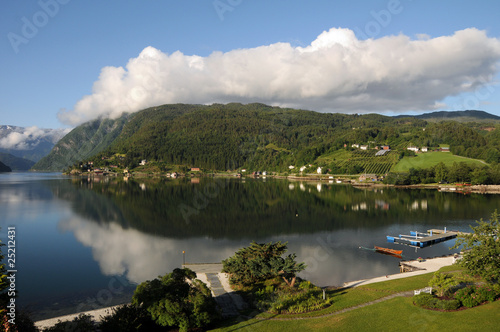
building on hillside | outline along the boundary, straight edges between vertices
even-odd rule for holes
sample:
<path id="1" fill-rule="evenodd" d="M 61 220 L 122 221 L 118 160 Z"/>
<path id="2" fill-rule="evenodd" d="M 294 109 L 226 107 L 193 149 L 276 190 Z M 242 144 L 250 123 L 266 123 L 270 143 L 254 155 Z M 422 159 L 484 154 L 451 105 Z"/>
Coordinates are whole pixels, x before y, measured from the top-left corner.
<path id="1" fill-rule="evenodd" d="M 322 167 L 318 167 L 317 170 L 317 174 L 322 174 Z"/>
<path id="2" fill-rule="evenodd" d="M 384 150 L 390 150 L 390 146 L 387 145 L 383 145 L 381 148 Z"/>
<path id="3" fill-rule="evenodd" d="M 192 169 L 191 167 L 191 172 L 199 172 L 200 170 L 200 168 L 194 167 Z"/>
<path id="4" fill-rule="evenodd" d="M 428 147 L 425 146 L 421 148 L 421 151 L 424 152 L 428 152 Z"/>
<path id="5" fill-rule="evenodd" d="M 141 159 L 140 165 L 142 166 L 146 165 L 147 161 L 148 160 L 144 159 L 142 161 Z"/>
<path id="6" fill-rule="evenodd" d="M 378 179 L 377 175 L 375 174 L 364 174 L 359 177 L 359 181 L 362 182 L 369 180 L 370 181 L 377 181 Z"/>
<path id="7" fill-rule="evenodd" d="M 442 152 L 450 152 L 450 148 L 448 147 L 441 147 L 440 150 Z"/>
<path id="8" fill-rule="evenodd" d="M 368 148 L 368 146 L 366 145 L 361 145 L 359 148 L 362 150 L 367 150 Z"/>
<path id="9" fill-rule="evenodd" d="M 419 148 L 414 146 L 410 146 L 406 149 L 408 150 L 416 152 L 415 153 L 419 151 Z"/>

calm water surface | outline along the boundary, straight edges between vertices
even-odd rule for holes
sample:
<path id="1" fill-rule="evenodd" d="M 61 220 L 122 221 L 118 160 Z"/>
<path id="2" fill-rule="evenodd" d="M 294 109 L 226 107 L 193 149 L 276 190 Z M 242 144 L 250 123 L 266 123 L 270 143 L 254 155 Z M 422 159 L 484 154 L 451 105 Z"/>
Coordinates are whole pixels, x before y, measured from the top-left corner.
<path id="1" fill-rule="evenodd" d="M 340 285 L 344 282 L 399 272 L 399 259 L 359 248 L 371 248 L 375 245 L 403 249 L 404 259 L 450 254 L 451 241 L 419 250 L 386 242 L 386 235 L 409 234 L 411 230 L 423 231 L 434 228 L 468 231 L 470 225 L 480 218 L 487 219 L 499 205 L 500 195 L 441 193 L 435 190 L 359 189 L 344 185 L 268 179 L 136 179 L 132 180 L 72 178 L 53 173 L 0 173 L 0 215 L 1 239 L 5 244 L 7 227 L 16 226 L 16 250 L 18 303 L 32 312 L 35 320 L 129 301 L 136 284 L 171 271 L 184 262 L 219 262 L 251 242 L 288 241 L 289 252 L 295 252 L 309 267 L 300 275 L 321 286 Z"/>

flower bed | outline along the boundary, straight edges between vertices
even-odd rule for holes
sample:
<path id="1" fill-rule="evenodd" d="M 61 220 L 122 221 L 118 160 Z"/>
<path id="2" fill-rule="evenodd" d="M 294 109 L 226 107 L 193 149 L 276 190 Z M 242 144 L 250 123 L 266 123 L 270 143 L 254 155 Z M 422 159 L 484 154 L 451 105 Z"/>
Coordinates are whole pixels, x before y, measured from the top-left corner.
<path id="1" fill-rule="evenodd" d="M 479 286 L 471 285 L 454 292 L 454 298 L 460 301 L 461 305 L 466 307 L 471 308 L 487 301 L 492 302 L 496 299 L 499 295 L 498 289 L 495 289 L 495 287 L 488 285 L 483 285 Z"/>

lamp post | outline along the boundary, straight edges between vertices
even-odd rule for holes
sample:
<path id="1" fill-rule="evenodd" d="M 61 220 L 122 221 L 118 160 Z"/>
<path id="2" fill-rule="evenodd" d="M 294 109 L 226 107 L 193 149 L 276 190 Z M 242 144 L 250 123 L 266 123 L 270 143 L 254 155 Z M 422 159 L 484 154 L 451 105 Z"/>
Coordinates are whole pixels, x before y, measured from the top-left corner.
<path id="1" fill-rule="evenodd" d="M 185 251 L 184 250 L 182 251 L 183 257 L 183 265 L 185 265 Z"/>

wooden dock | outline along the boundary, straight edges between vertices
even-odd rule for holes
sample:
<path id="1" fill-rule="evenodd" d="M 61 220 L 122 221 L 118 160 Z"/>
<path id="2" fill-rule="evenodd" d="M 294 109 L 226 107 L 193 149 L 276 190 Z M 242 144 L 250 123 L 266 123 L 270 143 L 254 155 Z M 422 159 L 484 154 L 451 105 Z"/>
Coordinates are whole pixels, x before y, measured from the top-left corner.
<path id="1" fill-rule="evenodd" d="M 436 229 L 431 229 L 426 232 L 428 233 L 422 233 L 414 231 L 410 232 L 410 235 L 399 235 L 399 237 L 393 236 L 387 236 L 387 241 L 391 243 L 395 243 L 407 245 L 414 247 L 424 248 L 425 247 L 452 239 L 463 233 L 464 232 L 452 231 L 447 231 L 446 228 L 444 230 Z"/>

